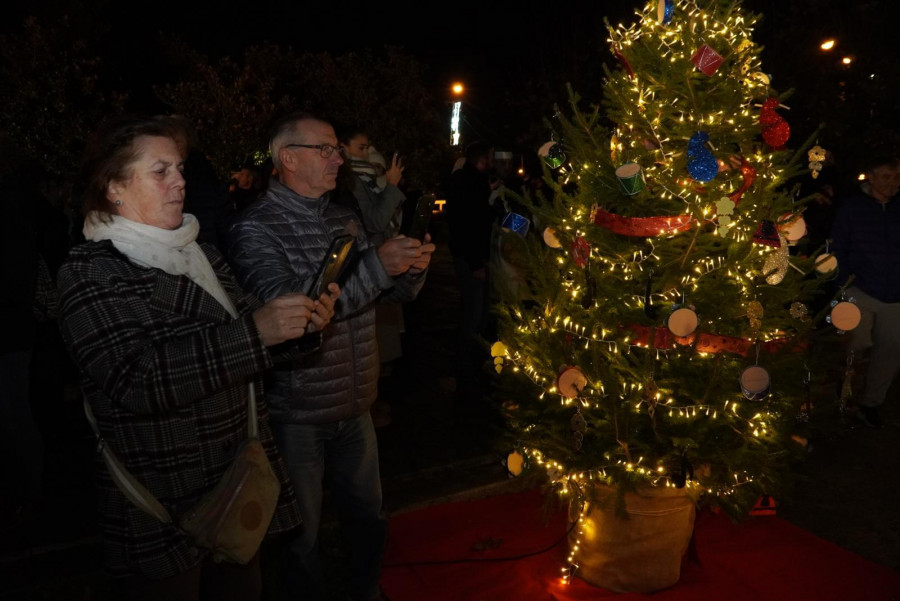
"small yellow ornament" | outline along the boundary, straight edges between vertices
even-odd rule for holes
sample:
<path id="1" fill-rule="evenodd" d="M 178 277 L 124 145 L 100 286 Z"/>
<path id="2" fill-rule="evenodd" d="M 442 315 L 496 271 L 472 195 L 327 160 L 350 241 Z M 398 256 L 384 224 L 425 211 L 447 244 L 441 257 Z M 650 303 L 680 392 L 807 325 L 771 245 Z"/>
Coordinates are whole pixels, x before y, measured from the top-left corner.
<path id="1" fill-rule="evenodd" d="M 771 81 L 770 77 L 766 74 L 762 72 L 754 72 L 750 74 L 751 78 L 766 86 L 770 85 Z"/>
<path id="2" fill-rule="evenodd" d="M 824 161 L 826 160 L 826 150 L 818 144 L 808 151 L 809 167 L 811 171 L 811 175 L 813 179 L 817 178 L 824 165 Z"/>
<path id="3" fill-rule="evenodd" d="M 524 456 L 517 451 L 513 451 L 508 456 L 506 460 L 506 467 L 511 476 L 518 476 L 523 472 L 524 468 L 525 460 Z"/>
<path id="4" fill-rule="evenodd" d="M 716 211 L 717 215 L 724 215 L 729 216 L 733 214 L 734 209 L 736 205 L 731 199 L 726 196 L 722 196 L 716 203 Z"/>
<path id="5" fill-rule="evenodd" d="M 508 350 L 505 344 L 500 341 L 496 341 L 491 347 L 491 354 L 494 359 L 494 369 L 498 374 L 502 372 L 505 357 L 508 357 Z"/>

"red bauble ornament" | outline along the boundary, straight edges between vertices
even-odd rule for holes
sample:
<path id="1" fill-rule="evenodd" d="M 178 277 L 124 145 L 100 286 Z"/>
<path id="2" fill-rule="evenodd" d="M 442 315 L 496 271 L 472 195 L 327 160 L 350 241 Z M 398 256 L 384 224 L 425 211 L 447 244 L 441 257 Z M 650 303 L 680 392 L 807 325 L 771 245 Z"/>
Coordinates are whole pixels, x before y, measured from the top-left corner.
<path id="1" fill-rule="evenodd" d="M 790 127 L 786 120 L 777 113 L 775 109 L 779 106 L 778 98 L 770 97 L 763 104 L 760 114 L 759 122 L 762 129 L 761 133 L 764 141 L 774 149 L 779 150 L 783 148 L 790 136 Z"/>

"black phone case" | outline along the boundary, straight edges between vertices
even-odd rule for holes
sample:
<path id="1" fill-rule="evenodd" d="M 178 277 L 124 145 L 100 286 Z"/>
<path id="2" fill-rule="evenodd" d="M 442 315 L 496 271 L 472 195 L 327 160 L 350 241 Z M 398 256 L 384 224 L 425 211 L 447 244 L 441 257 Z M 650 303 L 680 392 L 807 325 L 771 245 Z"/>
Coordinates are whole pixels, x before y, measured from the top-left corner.
<path id="1" fill-rule="evenodd" d="M 423 242 L 428 229 L 436 198 L 433 194 L 422 196 L 418 201 L 412 223 L 408 232 L 408 237 L 418 239 Z"/>
<path id="2" fill-rule="evenodd" d="M 333 239 L 325 256 L 317 271 L 317 275 L 307 294 L 309 298 L 316 299 L 326 291 L 328 284 L 339 281 L 355 255 L 356 241 L 352 235 L 344 234 Z"/>

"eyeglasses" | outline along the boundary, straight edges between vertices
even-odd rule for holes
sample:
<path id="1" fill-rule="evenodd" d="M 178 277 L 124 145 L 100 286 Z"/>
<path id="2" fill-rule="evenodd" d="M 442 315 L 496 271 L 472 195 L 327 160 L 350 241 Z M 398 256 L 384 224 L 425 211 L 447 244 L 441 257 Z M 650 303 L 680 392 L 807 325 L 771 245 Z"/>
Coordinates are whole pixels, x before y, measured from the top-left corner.
<path id="1" fill-rule="evenodd" d="M 330 144 L 320 144 L 314 145 L 293 143 L 295 144 L 288 144 L 283 147 L 290 148 L 296 147 L 314 149 L 319 150 L 321 158 L 328 158 L 339 148 Z"/>

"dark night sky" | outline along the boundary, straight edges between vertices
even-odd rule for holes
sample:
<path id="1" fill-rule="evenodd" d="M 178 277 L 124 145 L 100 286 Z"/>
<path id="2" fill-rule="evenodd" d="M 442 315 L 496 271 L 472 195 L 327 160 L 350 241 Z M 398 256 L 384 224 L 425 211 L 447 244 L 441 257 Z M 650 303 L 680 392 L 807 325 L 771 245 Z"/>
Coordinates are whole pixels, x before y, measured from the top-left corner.
<path id="1" fill-rule="evenodd" d="M 615 22 L 631 14 L 635 3 L 629 0 L 611 2 L 575 0 L 563 3 L 533 0 L 442 3 L 420 2 L 304 2 L 297 0 L 273 0 L 240 4 L 166 0 L 154 2 L 119 2 L 111 0 L 38 0 L 11 7 L 0 26 L 5 32 L 18 26 L 25 14 L 37 14 L 42 20 L 64 12 L 80 11 L 88 24 L 109 29 L 110 52 L 132 57 L 133 70 L 152 64 L 153 56 L 146 55 L 147 42 L 155 33 L 177 34 L 200 52 L 212 55 L 238 53 L 242 47 L 266 41 L 291 45 L 296 51 L 344 51 L 386 45 L 400 46 L 426 65 L 426 82 L 436 96 L 444 93 L 455 78 L 465 80 L 476 102 L 479 91 L 489 103 L 488 90 L 498 70 L 526 69 L 536 56 L 572 42 L 597 39 L 597 51 L 605 53 L 603 15 L 608 15 Z"/>
<path id="2" fill-rule="evenodd" d="M 44 18 L 77 11 L 88 25 L 108 30 L 109 52 L 121 56 L 130 81 L 140 81 L 146 74 L 163 75 L 154 69 L 153 45 L 146 42 L 156 33 L 177 34 L 204 55 L 239 54 L 241 48 L 265 41 L 291 45 L 296 51 L 343 51 L 386 45 L 400 46 L 426 66 L 426 84 L 436 98 L 448 97 L 449 84 L 457 78 L 467 82 L 467 104 L 492 116 L 502 110 L 499 91 L 515 89 L 520 75 L 528 74 L 535 64 L 551 57 L 558 62 L 575 53 L 597 52 L 609 58 L 603 16 L 615 23 L 631 20 L 635 9 L 643 5 L 643 0 L 537 0 L 428 3 L 424 2 L 303 2 L 299 0 L 272 0 L 240 4 L 166 0 L 151 2 L 122 2 L 118 0 L 36 0 L 7 9 L 0 31 L 14 30 L 28 12 Z M 876 49 L 897 52 L 895 29 L 900 13 L 897 2 L 883 0 L 743 0 L 744 9 L 764 14 L 754 39 L 767 47 L 762 62 L 775 77 L 773 84 L 778 90 L 794 86 L 797 60 L 789 71 L 780 57 L 807 53 L 809 70 L 818 69 L 815 45 L 823 34 L 854 37 Z M 797 92 L 817 94 L 814 88 Z"/>

